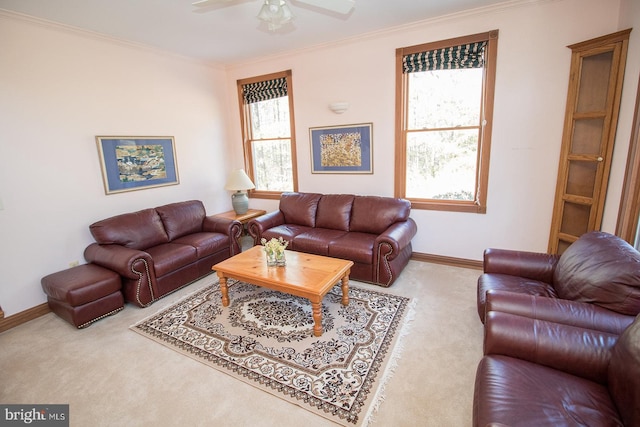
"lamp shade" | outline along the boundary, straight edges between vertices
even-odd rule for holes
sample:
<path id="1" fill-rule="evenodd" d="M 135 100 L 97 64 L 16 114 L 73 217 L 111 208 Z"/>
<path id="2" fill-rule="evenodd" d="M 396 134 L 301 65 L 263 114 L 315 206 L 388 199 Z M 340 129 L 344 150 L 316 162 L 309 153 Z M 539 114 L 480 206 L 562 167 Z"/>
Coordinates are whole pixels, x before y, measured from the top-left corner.
<path id="1" fill-rule="evenodd" d="M 243 169 L 236 169 L 230 173 L 228 177 L 224 188 L 227 190 L 236 191 L 246 190 L 255 188 L 255 186 L 249 177 Z"/>

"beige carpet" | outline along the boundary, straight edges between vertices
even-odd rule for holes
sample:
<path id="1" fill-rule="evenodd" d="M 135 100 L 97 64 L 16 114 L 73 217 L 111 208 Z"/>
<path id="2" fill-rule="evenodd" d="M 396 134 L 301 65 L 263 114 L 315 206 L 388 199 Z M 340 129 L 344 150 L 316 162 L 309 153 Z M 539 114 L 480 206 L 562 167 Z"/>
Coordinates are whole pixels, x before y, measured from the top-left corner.
<path id="1" fill-rule="evenodd" d="M 0 403 L 69 403 L 71 426 L 296 426 L 315 427 L 336 425 L 327 420 L 235 379 L 130 331 L 128 327 L 206 285 L 201 280 L 143 309 L 128 305 L 118 314 L 102 320 L 83 330 L 78 330 L 51 313 L 0 334 Z M 463 426 L 471 424 L 474 373 L 482 354 L 482 327 L 476 312 L 475 286 L 479 271 L 411 261 L 396 283 L 384 291 L 416 299 L 417 307 L 410 334 L 405 341 L 402 356 L 385 390 L 386 399 L 373 419 L 372 426 Z M 379 290 L 379 287 L 351 281 L 359 286 Z"/>

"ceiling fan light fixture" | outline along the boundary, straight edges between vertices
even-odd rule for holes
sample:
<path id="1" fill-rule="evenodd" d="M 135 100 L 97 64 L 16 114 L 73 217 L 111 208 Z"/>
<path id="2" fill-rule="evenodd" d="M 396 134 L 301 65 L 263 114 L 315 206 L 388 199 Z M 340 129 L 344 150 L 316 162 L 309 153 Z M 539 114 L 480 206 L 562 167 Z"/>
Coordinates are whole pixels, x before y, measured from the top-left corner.
<path id="1" fill-rule="evenodd" d="M 265 0 L 265 2 L 262 6 L 257 16 L 257 18 L 266 23 L 270 31 L 274 31 L 280 28 L 284 25 L 288 23 L 295 17 L 284 0 Z"/>
<path id="2" fill-rule="evenodd" d="M 283 18 L 285 23 L 287 23 L 292 20 L 294 16 L 287 4 L 283 1 L 282 2 L 281 9 Z"/>

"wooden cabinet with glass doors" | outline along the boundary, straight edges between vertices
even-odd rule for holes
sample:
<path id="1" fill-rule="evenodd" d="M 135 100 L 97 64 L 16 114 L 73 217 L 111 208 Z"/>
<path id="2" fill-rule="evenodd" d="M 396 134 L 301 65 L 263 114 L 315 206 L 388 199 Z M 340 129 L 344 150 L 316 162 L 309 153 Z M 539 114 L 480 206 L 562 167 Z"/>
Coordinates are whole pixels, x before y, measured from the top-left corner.
<path id="1" fill-rule="evenodd" d="M 571 69 L 555 200 L 548 252 L 560 254 L 584 233 L 599 229 L 601 225 L 617 123 L 630 29 L 569 46 L 572 51 Z"/>

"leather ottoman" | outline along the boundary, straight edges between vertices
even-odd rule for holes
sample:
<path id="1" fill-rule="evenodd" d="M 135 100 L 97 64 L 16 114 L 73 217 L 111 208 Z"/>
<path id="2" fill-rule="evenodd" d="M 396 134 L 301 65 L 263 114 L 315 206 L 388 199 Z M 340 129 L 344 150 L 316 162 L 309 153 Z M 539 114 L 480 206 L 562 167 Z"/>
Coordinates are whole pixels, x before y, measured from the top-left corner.
<path id="1" fill-rule="evenodd" d="M 121 290 L 121 278 L 117 273 L 94 264 L 85 264 L 45 276 L 41 280 L 41 285 L 48 298 L 48 305 L 53 312 L 78 328 L 83 328 L 100 319 L 118 312 L 124 308 L 124 300 Z"/>

